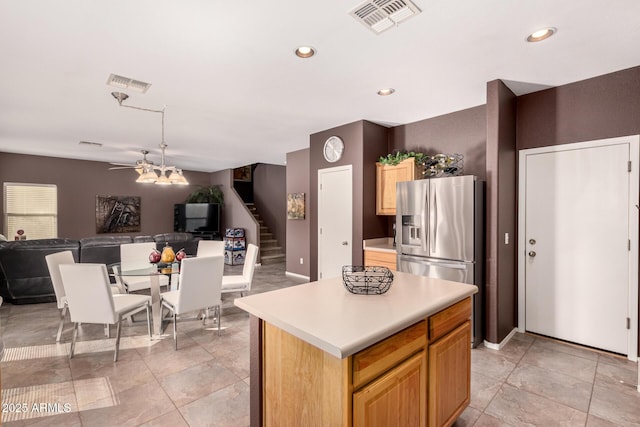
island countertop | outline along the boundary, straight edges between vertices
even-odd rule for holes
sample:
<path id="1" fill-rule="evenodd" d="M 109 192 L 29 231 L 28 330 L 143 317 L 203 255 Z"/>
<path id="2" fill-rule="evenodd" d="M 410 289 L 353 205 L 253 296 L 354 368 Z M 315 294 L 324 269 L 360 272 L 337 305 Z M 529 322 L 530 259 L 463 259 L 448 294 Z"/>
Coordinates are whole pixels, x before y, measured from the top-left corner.
<path id="1" fill-rule="evenodd" d="M 476 286 L 398 272 L 394 272 L 394 279 L 391 288 L 384 295 L 354 295 L 345 289 L 341 278 L 327 279 L 236 299 L 235 305 L 253 315 L 338 358 L 345 358 L 470 296 L 477 292 Z"/>

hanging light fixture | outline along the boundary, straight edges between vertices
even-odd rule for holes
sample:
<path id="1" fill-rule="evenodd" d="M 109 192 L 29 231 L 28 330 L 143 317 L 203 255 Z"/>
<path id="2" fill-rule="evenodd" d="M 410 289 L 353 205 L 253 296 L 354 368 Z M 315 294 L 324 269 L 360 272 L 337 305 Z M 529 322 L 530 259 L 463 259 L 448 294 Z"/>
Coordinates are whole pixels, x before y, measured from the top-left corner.
<path id="1" fill-rule="evenodd" d="M 143 165 L 141 170 L 138 168 L 140 175 L 136 181 L 140 183 L 154 183 L 158 185 L 190 185 L 184 176 L 182 170 L 174 166 L 167 166 L 165 163 L 165 150 L 168 146 L 165 141 L 164 136 L 164 108 L 161 110 L 156 110 L 122 104 L 129 97 L 126 93 L 118 92 L 111 92 L 112 96 L 117 100 L 120 106 L 149 112 L 160 113 L 162 118 L 162 138 L 160 146 L 161 150 L 161 165 L 156 165 L 152 163 L 147 163 Z"/>

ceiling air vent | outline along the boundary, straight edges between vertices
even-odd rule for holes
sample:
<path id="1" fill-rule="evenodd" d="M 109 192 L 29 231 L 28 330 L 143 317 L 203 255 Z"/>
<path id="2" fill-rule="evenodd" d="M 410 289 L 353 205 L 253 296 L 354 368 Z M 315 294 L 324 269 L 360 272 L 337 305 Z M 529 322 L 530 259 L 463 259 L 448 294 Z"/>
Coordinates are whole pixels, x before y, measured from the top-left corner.
<path id="1" fill-rule="evenodd" d="M 151 85 L 152 84 L 148 83 L 117 75 L 113 74 L 110 74 L 106 84 L 123 89 L 130 89 L 142 93 L 146 93 Z"/>
<path id="2" fill-rule="evenodd" d="M 358 6 L 350 12 L 350 15 L 360 22 L 365 26 L 375 33 L 378 34 L 420 13 L 420 9 L 410 0 L 372 0 L 364 3 Z"/>
<path id="3" fill-rule="evenodd" d="M 89 141 L 79 141 L 79 145 L 85 145 L 95 147 L 102 147 L 103 145 L 104 144 L 100 143 Z"/>

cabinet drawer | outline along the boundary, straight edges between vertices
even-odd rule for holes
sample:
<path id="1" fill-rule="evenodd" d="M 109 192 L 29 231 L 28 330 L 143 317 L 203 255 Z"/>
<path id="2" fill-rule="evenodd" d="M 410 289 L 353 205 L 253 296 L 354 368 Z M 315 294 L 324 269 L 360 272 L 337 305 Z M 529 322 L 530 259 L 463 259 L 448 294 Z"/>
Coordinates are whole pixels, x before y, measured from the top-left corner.
<path id="1" fill-rule="evenodd" d="M 353 386 L 354 390 L 370 381 L 421 349 L 426 348 L 426 342 L 427 326 L 426 321 L 422 321 L 414 325 L 401 331 L 379 343 L 365 349 L 357 353 L 353 357 L 352 367 L 353 373 Z"/>
<path id="2" fill-rule="evenodd" d="M 434 315 L 429 318 L 429 341 L 435 341 L 467 320 L 469 320 L 471 316 L 471 298 L 468 298 Z"/>
<path id="3" fill-rule="evenodd" d="M 395 253 L 366 250 L 364 253 L 364 262 L 365 266 L 383 266 L 388 268 L 392 270 L 396 270 L 396 259 L 397 255 Z"/>

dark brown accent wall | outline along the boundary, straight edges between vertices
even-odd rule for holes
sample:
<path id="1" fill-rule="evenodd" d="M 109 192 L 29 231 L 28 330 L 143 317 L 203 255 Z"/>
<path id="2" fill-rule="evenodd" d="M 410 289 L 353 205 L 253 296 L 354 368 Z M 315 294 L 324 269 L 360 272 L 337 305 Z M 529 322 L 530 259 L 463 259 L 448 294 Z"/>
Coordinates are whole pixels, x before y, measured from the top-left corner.
<path id="1" fill-rule="evenodd" d="M 615 137 L 640 134 L 640 66 L 638 66 L 597 77 L 521 96 L 517 100 L 517 146 L 518 150 Z"/>
<path id="2" fill-rule="evenodd" d="M 190 186 L 159 186 L 152 184 L 141 184 L 134 182 L 138 175 L 132 170 L 121 170 L 109 171 L 109 163 L 7 153 L 0 153 L 0 183 L 10 182 L 46 184 L 56 184 L 58 189 L 58 236 L 75 239 L 96 235 L 95 217 L 96 195 L 141 196 L 141 233 L 126 233 L 132 235 L 151 235 L 173 231 L 173 204 L 183 203 L 188 195 L 200 185 L 209 185 L 209 173 L 184 171 L 184 175 L 190 182 Z M 4 225 L 0 217 L 0 231 Z M 3 202 L 0 198 L 0 209 Z"/>
<path id="3" fill-rule="evenodd" d="M 487 341 L 498 344 L 517 326 L 516 283 L 516 146 L 516 97 L 501 80 L 487 82 L 487 108 L 486 181 L 486 269 L 485 286 L 486 328 L 485 332 Z M 506 244 L 505 234 L 509 234 L 509 244 Z"/>
<path id="4" fill-rule="evenodd" d="M 318 237 L 317 233 L 318 225 L 317 207 L 318 189 L 318 170 L 327 168 L 352 164 L 353 211 L 352 260 L 353 265 L 362 265 L 363 261 L 362 243 L 363 239 L 386 236 L 386 218 L 375 215 L 375 164 L 371 160 L 387 153 L 387 128 L 367 121 L 359 121 L 310 135 L 310 200 L 314 208 L 310 210 L 310 257 L 312 261 L 310 268 L 310 280 L 317 280 L 318 274 Z M 341 137 L 345 145 L 344 153 L 341 159 L 333 164 L 325 161 L 322 152 L 324 143 L 332 134 Z M 365 156 L 369 164 L 365 166 Z M 369 194 L 373 192 L 373 199 Z"/>
<path id="5" fill-rule="evenodd" d="M 278 165 L 260 163 L 255 168 L 253 172 L 253 183 L 254 203 L 261 217 L 272 233 L 280 246 L 285 248 L 286 244 L 286 181 L 286 167 Z"/>
<path id="6" fill-rule="evenodd" d="M 485 180 L 486 150 L 486 107 L 482 105 L 456 112 L 396 127 L 389 129 L 389 153 L 394 150 L 419 151 L 429 154 L 448 153 L 455 153 L 464 155 L 464 166 L 463 173 L 467 175 L 477 175 L 481 180 Z"/>
<path id="7" fill-rule="evenodd" d="M 640 66 L 521 96 L 517 100 L 517 150 L 615 137 L 640 134 Z"/>
<path id="8" fill-rule="evenodd" d="M 311 211 L 316 207 L 311 199 L 310 194 L 310 172 L 309 163 L 310 149 L 306 149 L 287 153 L 286 182 L 286 193 L 305 193 L 305 218 L 297 220 L 287 220 L 286 225 L 286 271 L 292 273 L 308 277 L 310 277 L 310 267 L 312 263 L 310 256 L 310 221 Z M 300 265 L 300 259 L 304 261 Z"/>

